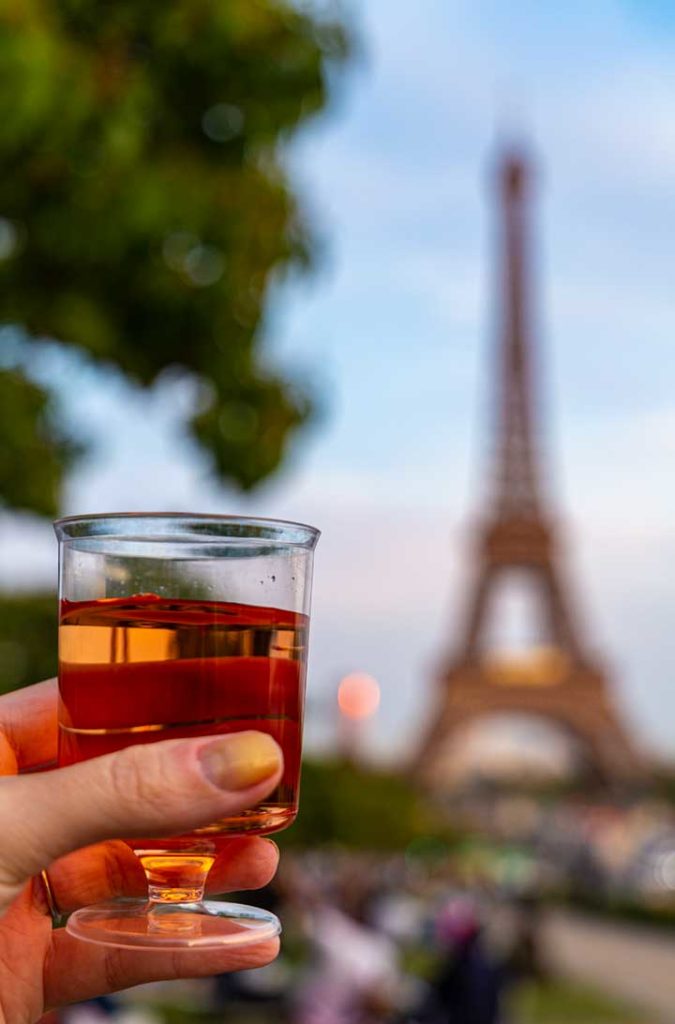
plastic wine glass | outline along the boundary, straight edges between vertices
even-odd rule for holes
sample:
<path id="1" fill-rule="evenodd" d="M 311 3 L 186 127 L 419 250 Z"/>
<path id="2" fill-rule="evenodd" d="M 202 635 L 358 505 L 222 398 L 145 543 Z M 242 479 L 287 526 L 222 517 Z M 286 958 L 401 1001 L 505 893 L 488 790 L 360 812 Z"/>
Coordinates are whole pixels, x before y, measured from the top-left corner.
<path id="1" fill-rule="evenodd" d="M 181 949 L 238 946 L 271 938 L 282 930 L 278 918 L 263 909 L 203 898 L 208 872 L 231 836 L 272 833 L 288 826 L 297 815 L 313 552 L 320 533 L 312 527 L 289 522 L 229 516 L 150 513 L 73 516 L 55 522 L 59 546 L 59 765 L 71 764 L 132 745 L 182 737 L 207 736 L 252 729 L 270 733 L 284 751 L 284 772 L 278 787 L 256 807 L 180 836 L 128 838 L 127 842 L 143 866 L 148 882 L 148 899 L 122 899 L 80 909 L 68 918 L 67 931 L 82 940 L 116 947 Z"/>

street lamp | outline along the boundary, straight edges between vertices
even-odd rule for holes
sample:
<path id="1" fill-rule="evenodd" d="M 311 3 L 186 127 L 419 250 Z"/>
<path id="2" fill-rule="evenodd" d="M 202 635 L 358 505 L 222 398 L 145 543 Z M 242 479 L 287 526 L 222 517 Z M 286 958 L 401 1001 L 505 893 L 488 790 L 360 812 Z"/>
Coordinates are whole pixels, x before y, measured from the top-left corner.
<path id="1" fill-rule="evenodd" d="M 337 695 L 337 702 L 339 713 L 339 743 L 341 752 L 345 759 L 353 762 L 357 760 L 358 748 L 362 745 L 364 723 L 376 713 L 380 702 L 380 687 L 374 677 L 364 672 L 354 672 L 343 677 L 338 686 Z"/>

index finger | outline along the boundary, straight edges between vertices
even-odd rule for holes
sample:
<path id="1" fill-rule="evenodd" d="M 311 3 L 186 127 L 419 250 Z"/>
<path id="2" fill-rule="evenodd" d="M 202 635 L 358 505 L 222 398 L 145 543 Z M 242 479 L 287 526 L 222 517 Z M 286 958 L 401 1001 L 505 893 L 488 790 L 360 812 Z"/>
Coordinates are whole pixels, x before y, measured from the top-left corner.
<path id="1" fill-rule="evenodd" d="M 14 774 L 20 771 L 29 771 L 55 763 L 57 755 L 58 728 L 57 723 L 57 682 L 55 678 L 0 696 L 0 775 Z"/>

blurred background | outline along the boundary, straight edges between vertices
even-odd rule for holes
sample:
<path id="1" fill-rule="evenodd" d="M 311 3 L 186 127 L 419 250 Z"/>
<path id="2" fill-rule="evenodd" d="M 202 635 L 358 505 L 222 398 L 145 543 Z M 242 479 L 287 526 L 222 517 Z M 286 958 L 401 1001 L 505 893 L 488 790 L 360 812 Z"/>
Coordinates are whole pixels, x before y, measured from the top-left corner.
<path id="1" fill-rule="evenodd" d="M 76 1007 L 58 1019 L 86 1024 L 108 1016 L 132 1024 L 450 1022 L 465 1024 L 646 1024 L 673 1020 L 675 932 L 675 701 L 673 476 L 675 367 L 672 250 L 675 233 L 675 13 L 662 0 L 601 0 L 554 7 L 529 0 L 306 2 L 285 0 L 121 0 L 113 6 L 92 0 L 0 1 L 0 684 L 5 691 L 54 674 L 56 662 L 56 548 L 49 519 L 60 513 L 167 509 L 286 517 L 312 523 L 324 531 L 317 554 L 301 815 L 279 840 L 283 853 L 278 881 L 257 900 L 278 909 L 286 929 L 282 957 L 268 969 L 214 981 L 147 986 L 108 1003 Z"/>

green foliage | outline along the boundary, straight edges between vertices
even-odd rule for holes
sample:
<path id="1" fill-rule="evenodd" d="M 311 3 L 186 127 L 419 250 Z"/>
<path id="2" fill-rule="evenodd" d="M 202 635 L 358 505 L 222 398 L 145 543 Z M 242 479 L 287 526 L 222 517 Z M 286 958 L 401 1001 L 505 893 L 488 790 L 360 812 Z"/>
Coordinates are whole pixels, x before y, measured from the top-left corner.
<path id="1" fill-rule="evenodd" d="M 310 416 L 310 398 L 270 369 L 259 347 L 269 286 L 289 269 L 309 266 L 313 247 L 308 224 L 284 170 L 284 146 L 296 130 L 326 104 L 328 64 L 346 58 L 348 46 L 344 28 L 299 11 L 289 0 L 178 0 L 166 5 L 140 0 L 23 0 L 0 0 L 0 322 L 20 325 L 30 338 L 52 337 L 148 386 L 169 366 L 198 377 L 204 398 L 191 424 L 193 435 L 211 456 L 218 475 L 248 489 L 278 467 L 292 432 Z M 68 461 L 54 444 L 45 498 L 1 484 L 4 501 L 41 512 L 54 507 L 55 483 Z M 40 408 L 20 428 L 41 437 Z"/>
<path id="2" fill-rule="evenodd" d="M 672 805 L 675 805 L 675 767 L 671 764 L 666 763 L 653 769 L 651 774 L 652 790 L 654 795 Z"/>
<path id="3" fill-rule="evenodd" d="M 566 891 L 554 893 L 555 899 L 560 903 L 610 921 L 645 925 L 671 934 L 675 933 L 675 907 L 669 893 L 663 893 L 660 899 L 646 900 L 640 897 L 618 892 L 609 894 L 603 891 L 594 891 L 580 886 L 572 879 Z"/>
<path id="4" fill-rule="evenodd" d="M 61 432 L 50 397 L 43 389 L 16 373 L 8 370 L 0 373 L 0 502 L 10 507 L 27 508 L 44 515 L 52 516 L 57 514 L 60 482 L 65 470 L 77 453 L 77 449 Z"/>
<path id="5" fill-rule="evenodd" d="M 164 1024 L 222 1024 L 223 1018 L 223 1012 L 190 1009 L 185 1006 L 172 1006 L 164 1002 L 157 1004 L 151 1004 L 152 1013 Z M 279 1024 L 279 1011 L 276 1005 L 271 1009 L 264 1005 L 258 1006 L 249 1003 L 242 1006 L 229 1004 L 227 1018 L 228 1024 Z"/>
<path id="6" fill-rule="evenodd" d="M 518 986 L 509 1002 L 513 1018 L 524 1024 L 568 1024 L 573 1021 L 577 1024 L 647 1024 L 647 1019 L 642 1011 L 631 1010 L 609 996 L 587 987 L 561 982 L 550 981 L 545 983 L 528 982 Z"/>
<path id="7" fill-rule="evenodd" d="M 439 832 L 439 823 L 412 785 L 401 776 L 336 761 L 308 761 L 303 764 L 300 811 L 296 822 L 277 838 L 281 846 L 309 847 L 324 844 L 337 844 L 358 849 L 389 851 L 405 849 L 414 840 Z"/>
<path id="8" fill-rule="evenodd" d="M 0 693 L 55 676 L 57 668 L 57 601 L 56 594 L 0 596 Z"/>

